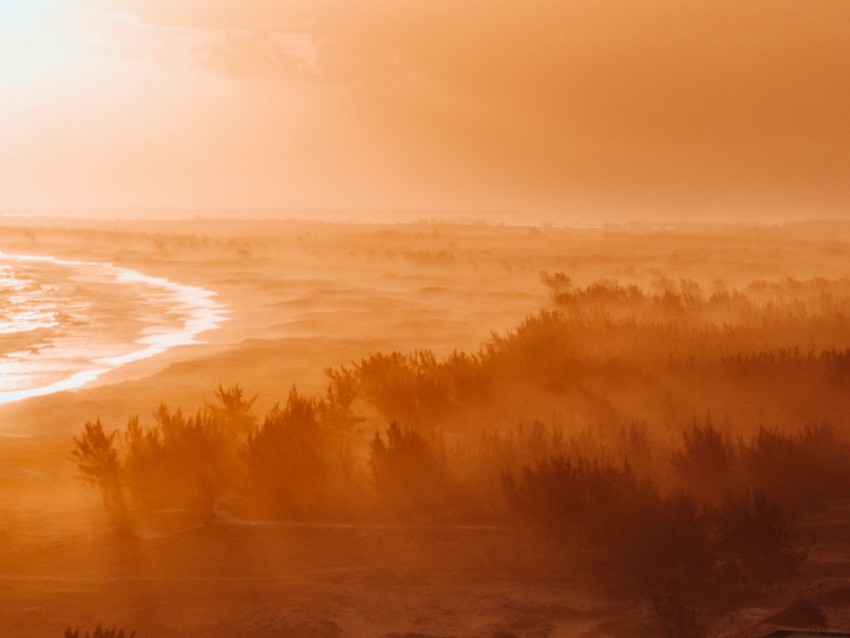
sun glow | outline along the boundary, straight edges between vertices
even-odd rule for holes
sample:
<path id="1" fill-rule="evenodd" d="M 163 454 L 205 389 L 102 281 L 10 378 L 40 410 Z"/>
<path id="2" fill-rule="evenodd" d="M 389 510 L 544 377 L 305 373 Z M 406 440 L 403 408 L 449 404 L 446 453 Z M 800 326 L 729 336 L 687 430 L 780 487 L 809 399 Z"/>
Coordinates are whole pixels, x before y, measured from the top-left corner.
<path id="1" fill-rule="evenodd" d="M 77 58 L 82 34 L 76 30 L 76 21 L 69 5 L 61 0 L 6 0 L 0 10 L 0 59 L 4 60 L 0 68 L 0 85 L 19 85 L 29 87 L 42 84 L 46 79 L 59 77 L 62 68 L 74 63 Z"/>

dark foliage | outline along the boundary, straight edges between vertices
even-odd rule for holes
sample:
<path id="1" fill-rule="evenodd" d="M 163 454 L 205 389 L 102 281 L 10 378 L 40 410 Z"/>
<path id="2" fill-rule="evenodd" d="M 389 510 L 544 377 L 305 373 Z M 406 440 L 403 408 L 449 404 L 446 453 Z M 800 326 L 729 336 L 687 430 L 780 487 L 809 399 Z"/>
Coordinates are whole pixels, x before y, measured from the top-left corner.
<path id="1" fill-rule="evenodd" d="M 749 492 L 738 498 L 730 497 L 726 505 L 715 513 L 719 532 L 717 543 L 719 566 L 724 576 L 734 581 L 743 581 L 760 583 L 777 581 L 794 574 L 802 558 L 788 547 L 791 537 L 791 521 L 775 501 L 771 500 L 764 492 Z"/>
<path id="2" fill-rule="evenodd" d="M 101 422 L 98 418 L 94 423 L 86 422 L 79 438 L 75 437 L 72 455 L 76 462 L 79 473 L 81 479 L 98 487 L 101 492 L 104 503 L 107 507 L 113 508 L 120 502 L 120 465 L 115 441 L 117 434 L 117 430 L 107 435 Z"/>
<path id="3" fill-rule="evenodd" d="M 693 615 L 700 588 L 760 587 L 793 574 L 802 558 L 791 550 L 794 516 L 850 495 L 850 401 L 845 387 L 850 366 L 844 345 L 850 314 L 850 280 L 758 282 L 741 291 L 719 289 L 709 295 L 692 281 L 658 279 L 649 290 L 608 279 L 579 286 L 563 273 L 542 274 L 553 306 L 528 317 L 509 333 L 494 336 L 476 352 L 440 357 L 429 351 L 375 353 L 350 366 L 326 370 L 329 385 L 323 397 L 306 397 L 295 390 L 260 420 L 253 412 L 254 401 L 239 387 L 217 389 L 215 399 L 190 416 L 161 404 L 149 428 L 131 418 L 123 432 L 108 434 L 100 421 L 86 424 L 72 451 L 82 478 L 100 489 L 107 504 L 126 500 L 141 512 L 172 507 L 213 513 L 224 502 L 239 513 L 290 520 L 388 519 L 424 523 L 455 521 L 501 522 L 543 529 L 558 547 L 590 556 L 602 572 L 623 575 L 653 595 L 655 612 L 668 635 L 697 635 L 700 623 Z M 692 414 L 721 414 L 719 422 L 697 423 Z M 360 429 L 360 408 L 374 421 Z"/>
<path id="4" fill-rule="evenodd" d="M 432 436 L 428 438 L 412 429 L 403 428 L 393 421 L 386 432 L 386 439 L 376 432 L 370 448 L 369 464 L 376 491 L 388 509 L 391 516 L 422 521 L 429 521 L 457 518 L 457 508 L 463 504 L 458 497 L 458 487 L 449 475 L 445 452 L 439 440 Z"/>
<path id="5" fill-rule="evenodd" d="M 683 433 L 683 449 L 673 451 L 672 463 L 683 483 L 692 491 L 700 496 L 705 502 L 714 503 L 720 502 L 740 481 L 736 473 L 739 451 L 728 434 L 720 431 L 709 422 L 704 426 L 700 426 L 695 423 Z"/>
<path id="6" fill-rule="evenodd" d="M 232 486 L 234 478 L 234 434 L 226 429 L 226 423 L 210 411 L 201 411 L 187 419 L 179 408 L 173 412 L 162 403 L 154 414 L 155 426 L 148 429 L 141 428 L 137 419 L 131 419 L 125 432 L 126 453 L 123 465 L 124 480 L 136 505 L 145 509 L 187 508 L 207 512 L 211 511 L 216 499 Z"/>
<path id="7" fill-rule="evenodd" d="M 362 360 L 356 367 L 361 392 L 388 420 L 425 426 L 458 411 L 464 411 L 487 394 L 489 387 L 489 375 L 479 356 L 456 352 L 442 361 L 438 360 L 432 351 L 420 350 L 408 355 L 394 351 L 389 354 L 374 354 Z"/>
<path id="8" fill-rule="evenodd" d="M 293 387 L 284 407 L 275 406 L 266 416 L 261 427 L 249 437 L 244 449 L 243 457 L 245 470 L 244 489 L 249 498 L 254 500 L 261 510 L 278 517 L 294 520 L 302 520 L 323 514 L 327 515 L 331 509 L 329 480 L 331 459 L 328 454 L 329 434 L 318 420 L 316 401 L 307 397 L 301 397 Z"/>
<path id="9" fill-rule="evenodd" d="M 673 580 L 694 583 L 705 577 L 711 564 L 711 553 L 706 522 L 693 498 L 683 493 L 663 497 L 653 483 L 637 477 L 629 468 L 586 461 L 574 463 L 562 456 L 525 469 L 519 481 L 506 478 L 506 485 L 518 509 L 541 525 L 559 544 L 593 550 L 604 564 L 608 563 L 620 573 L 644 585 Z"/>
<path id="10" fill-rule="evenodd" d="M 64 638 L 133 638 L 135 635 L 135 630 L 126 635 L 124 629 L 110 628 L 105 628 L 99 624 L 93 632 L 87 632 L 81 635 L 79 628 L 73 629 L 65 629 Z"/>

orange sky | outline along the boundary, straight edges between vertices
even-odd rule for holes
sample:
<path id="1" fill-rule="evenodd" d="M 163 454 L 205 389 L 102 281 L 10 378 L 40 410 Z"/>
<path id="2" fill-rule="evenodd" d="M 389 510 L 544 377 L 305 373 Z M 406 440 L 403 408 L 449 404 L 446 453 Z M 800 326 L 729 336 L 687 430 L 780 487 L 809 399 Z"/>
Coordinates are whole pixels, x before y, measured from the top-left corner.
<path id="1" fill-rule="evenodd" d="M 507 210 L 524 211 L 532 221 L 649 218 L 748 219 L 850 217 L 850 3 L 846 0 L 488 0 L 3 0 L 0 22 L 0 209 L 205 208 Z"/>

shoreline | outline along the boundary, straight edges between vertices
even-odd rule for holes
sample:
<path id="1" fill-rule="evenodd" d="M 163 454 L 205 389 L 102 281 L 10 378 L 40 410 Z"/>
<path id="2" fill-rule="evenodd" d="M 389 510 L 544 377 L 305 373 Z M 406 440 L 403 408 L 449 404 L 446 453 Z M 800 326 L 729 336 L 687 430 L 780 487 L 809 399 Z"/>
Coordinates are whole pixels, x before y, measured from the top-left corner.
<path id="1" fill-rule="evenodd" d="M 61 229 L 20 218 L 0 221 L 0 252 L 44 255 L 71 261 L 104 263 L 215 292 L 215 301 L 230 309 L 228 320 L 190 346 L 173 346 L 162 353 L 110 369 L 81 388 L 0 405 L 0 429 L 7 435 L 68 437 L 78 432 L 84 420 L 99 417 L 121 425 L 132 414 L 147 415 L 162 401 L 191 410 L 211 399 L 216 387 L 238 385 L 259 397 L 258 412 L 285 398 L 294 384 L 301 391 L 324 393 L 325 367 L 348 366 L 375 352 L 432 350 L 439 356 L 481 348 L 493 334 L 506 334 L 551 302 L 539 273 L 566 272 L 577 285 L 605 276 L 651 287 L 661 271 L 700 280 L 706 290 L 717 280 L 733 288 L 763 278 L 845 277 L 845 265 L 838 259 L 824 261 L 823 242 L 850 241 L 850 224 L 838 230 L 833 224 L 810 227 L 807 233 L 777 231 L 730 238 L 728 226 L 716 229 L 717 242 L 705 242 L 707 231 L 668 234 L 440 224 L 352 225 L 285 221 L 255 222 L 242 220 L 202 227 L 191 221 L 161 224 L 67 219 Z M 777 249 L 787 257 L 778 263 Z"/>
<path id="2" fill-rule="evenodd" d="M 846 254 L 850 236 L 826 227 L 807 237 L 768 233 L 742 239 L 720 232 L 712 242 L 697 234 L 634 234 L 544 229 L 538 231 L 471 227 L 318 227 L 243 224 L 237 233 L 223 227 L 174 227 L 174 235 L 133 227 L 123 231 L 78 229 L 15 231 L 0 224 L 0 251 L 50 253 L 67 259 L 105 262 L 217 293 L 215 300 L 230 309 L 229 321 L 188 344 L 114 368 L 80 389 L 0 405 L 0 509 L 4 514 L 0 535 L 7 543 L 4 622 L 23 636 L 59 635 L 66 626 L 94 627 L 98 622 L 133 629 L 141 636 L 324 635 L 573 635 L 633 637 L 651 635 L 646 601 L 612 603 L 609 594 L 571 565 L 558 565 L 511 530 L 486 528 L 275 525 L 227 520 L 199 526 L 176 510 L 159 510 L 137 535 L 117 535 L 98 491 L 79 480 L 71 450 L 85 423 L 99 419 L 108 435 L 138 415 L 142 429 L 155 424 L 153 413 L 161 403 L 188 416 L 215 399 L 215 388 L 240 384 L 259 418 L 296 385 L 300 396 L 321 396 L 327 386 L 324 368 L 356 365 L 372 354 L 431 350 L 437 358 L 484 348 L 493 334 L 505 336 L 551 303 L 540 273 L 565 273 L 578 287 L 605 277 L 650 289 L 659 274 L 700 282 L 704 290 L 744 287 L 751 282 L 824 277 L 846 281 Z M 847 523 L 850 511 L 843 505 L 809 520 L 799 547 L 811 549 L 810 559 L 788 590 L 812 595 L 825 608 L 832 625 L 845 625 L 850 615 L 825 597 L 844 594 L 850 568 L 845 544 L 836 535 Z M 711 628 L 714 638 L 765 634 L 760 628 L 789 604 L 786 589 L 746 602 Z M 389 423 L 363 400 L 353 436 L 362 469 L 370 442 Z M 538 414 L 556 420 L 546 395 L 519 408 L 503 421 L 487 420 L 486 429 L 532 422 Z M 569 418 L 565 396 L 563 429 L 580 434 L 587 421 Z M 612 398 L 624 402 L 643 391 L 640 378 Z M 636 407 L 649 423 L 658 418 L 649 401 Z M 422 609 L 448 610 L 431 619 Z M 682 402 L 702 399 L 682 392 Z"/>
<path id="3" fill-rule="evenodd" d="M 45 263 L 73 269 L 101 269 L 106 277 L 102 284 L 120 286 L 129 285 L 142 286 L 165 291 L 171 298 L 165 306 L 164 315 L 179 315 L 177 322 L 181 327 L 176 330 L 166 328 L 164 322 L 143 328 L 136 339 L 129 344 L 127 352 L 88 359 L 83 364 L 85 368 L 53 382 L 33 387 L 17 388 L 0 392 L 0 404 L 7 404 L 66 391 L 94 387 L 99 379 L 130 364 L 159 356 L 176 347 L 203 344 L 195 337 L 220 328 L 229 318 L 230 309 L 215 300 L 216 292 L 197 286 L 184 284 L 162 277 L 150 276 L 136 270 L 106 262 L 72 260 L 49 256 L 16 254 L 0 251 L 0 259 L 14 263 Z M 145 302 L 151 303 L 151 294 L 139 293 Z M 46 360 L 43 365 L 49 366 L 52 360 Z"/>

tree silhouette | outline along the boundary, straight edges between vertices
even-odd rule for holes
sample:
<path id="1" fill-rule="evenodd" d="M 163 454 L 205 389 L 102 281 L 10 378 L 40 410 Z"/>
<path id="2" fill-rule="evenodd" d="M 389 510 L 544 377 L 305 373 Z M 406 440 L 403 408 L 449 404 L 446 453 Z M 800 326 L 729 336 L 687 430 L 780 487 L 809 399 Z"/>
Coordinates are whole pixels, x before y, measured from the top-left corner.
<path id="1" fill-rule="evenodd" d="M 219 423 L 226 433 L 236 437 L 245 437 L 256 429 L 257 417 L 251 412 L 252 407 L 259 395 L 247 399 L 242 388 L 238 385 L 228 388 L 219 385 L 215 392 L 216 402 L 205 402 L 205 408 L 215 420 Z"/>
<path id="2" fill-rule="evenodd" d="M 120 493 L 121 489 L 120 472 L 121 468 L 115 441 L 118 433 L 116 430 L 107 435 L 99 418 L 94 422 L 86 422 L 82 434 L 78 437 L 74 437 L 74 448 L 72 452 L 81 479 L 98 487 L 101 493 L 105 505 L 111 509 L 118 507 L 121 502 Z"/>
<path id="3" fill-rule="evenodd" d="M 791 539 L 791 522 L 776 502 L 772 500 L 762 491 L 750 491 L 738 498 L 729 497 L 725 507 L 717 513 L 719 533 L 718 542 L 722 566 L 729 577 L 735 580 L 755 582 L 771 582 L 792 575 L 801 561 L 800 556 L 789 550 L 788 544 Z"/>
<path id="4" fill-rule="evenodd" d="M 445 456 L 440 448 L 413 429 L 403 428 L 396 422 L 392 422 L 386 432 L 386 440 L 376 431 L 370 449 L 369 465 L 376 490 L 393 515 L 412 519 L 429 520 L 447 516 L 452 505 L 451 499 L 454 488 L 447 472 Z"/>
<path id="5" fill-rule="evenodd" d="M 125 437 L 126 451 L 124 466 L 125 481 L 137 505 L 147 510 L 168 507 L 187 508 L 210 514 L 218 498 L 231 487 L 235 479 L 238 451 L 231 430 L 225 430 L 225 424 L 208 410 L 200 410 L 193 416 L 186 418 L 180 408 L 172 411 L 162 402 L 154 415 L 156 426 L 146 429 L 140 427 L 137 420 L 129 423 Z"/>
<path id="6" fill-rule="evenodd" d="M 86 632 L 83 637 L 80 633 L 79 627 L 73 630 L 69 628 L 65 630 L 64 638 L 134 638 L 136 631 L 132 631 L 127 635 L 123 629 L 111 628 L 105 628 L 99 623 L 93 633 Z"/>
<path id="7" fill-rule="evenodd" d="M 316 400 L 300 395 L 293 386 L 283 409 L 276 404 L 267 414 L 261 427 L 249 437 L 244 449 L 245 487 L 250 497 L 264 512 L 290 519 L 303 519 L 323 516 L 328 508 L 327 478 L 330 470 L 329 438 L 326 430 L 317 419 Z"/>
<path id="8" fill-rule="evenodd" d="M 732 472 L 737 459 L 737 451 L 730 437 L 719 430 L 709 421 L 702 427 L 693 422 L 690 429 L 683 431 L 683 450 L 673 452 L 672 464 L 683 480 L 686 487 L 696 493 L 708 502 L 720 503 L 737 479 Z"/>

